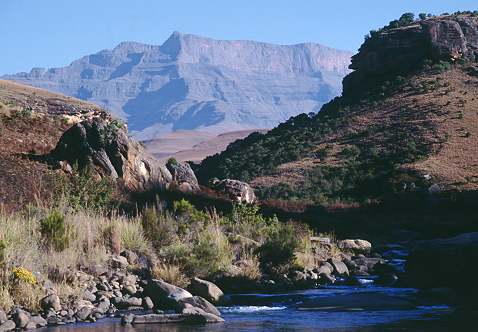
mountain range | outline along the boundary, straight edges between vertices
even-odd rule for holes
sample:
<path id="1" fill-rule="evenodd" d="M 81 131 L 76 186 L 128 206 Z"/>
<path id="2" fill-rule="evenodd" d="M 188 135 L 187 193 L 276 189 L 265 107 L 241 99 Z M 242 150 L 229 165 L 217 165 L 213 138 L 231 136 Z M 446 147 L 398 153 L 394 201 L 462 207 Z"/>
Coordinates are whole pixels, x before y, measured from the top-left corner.
<path id="1" fill-rule="evenodd" d="M 135 138 L 142 140 L 151 140 L 178 131 L 199 131 L 217 134 L 239 130 L 271 128 L 293 116 L 302 113 L 317 112 L 323 104 L 340 94 L 342 78 L 348 73 L 351 53 L 330 48 L 315 43 L 308 43 L 286 46 L 250 41 L 225 41 L 174 32 L 162 45 L 150 45 L 133 42 L 123 42 L 111 50 L 103 50 L 95 54 L 84 56 L 65 67 L 48 69 L 34 68 L 28 73 L 6 75 L 2 78 L 61 93 L 101 105 L 117 116 L 127 121 L 130 131 Z"/>

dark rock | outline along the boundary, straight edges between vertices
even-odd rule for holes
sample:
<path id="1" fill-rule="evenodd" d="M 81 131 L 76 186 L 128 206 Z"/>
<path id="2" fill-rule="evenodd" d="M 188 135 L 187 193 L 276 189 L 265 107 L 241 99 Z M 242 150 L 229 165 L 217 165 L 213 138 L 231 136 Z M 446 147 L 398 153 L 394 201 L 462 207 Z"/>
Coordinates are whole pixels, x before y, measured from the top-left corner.
<path id="1" fill-rule="evenodd" d="M 335 283 L 336 279 L 331 274 L 325 273 L 320 273 L 319 276 L 319 281 L 323 282 L 321 283 L 331 284 Z"/>
<path id="2" fill-rule="evenodd" d="M 406 266 L 406 276 L 411 285 L 421 288 L 439 288 L 444 287 L 453 289 L 465 297 L 469 298 L 472 303 L 476 303 L 475 299 L 478 294 L 478 284 L 476 280 L 476 275 L 478 275 L 478 265 L 474 263 L 478 260 L 478 232 L 474 233 L 467 233 L 449 238 L 424 241 L 419 242 L 409 255 Z"/>

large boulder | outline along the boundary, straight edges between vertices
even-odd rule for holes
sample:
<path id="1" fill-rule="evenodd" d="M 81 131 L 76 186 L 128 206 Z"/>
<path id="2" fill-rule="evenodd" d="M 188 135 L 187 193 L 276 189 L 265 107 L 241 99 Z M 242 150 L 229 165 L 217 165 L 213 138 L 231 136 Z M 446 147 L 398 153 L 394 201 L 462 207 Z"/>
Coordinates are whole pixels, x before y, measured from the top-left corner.
<path id="1" fill-rule="evenodd" d="M 171 172 L 173 182 L 176 183 L 179 189 L 184 192 L 192 192 L 199 191 L 200 189 L 197 179 L 191 167 L 188 163 L 182 163 L 172 158 L 168 160 L 166 165 L 167 169 Z"/>
<path id="2" fill-rule="evenodd" d="M 148 281 L 144 288 L 144 293 L 151 298 L 156 307 L 160 306 L 159 307 L 163 309 L 176 309 L 180 303 L 181 300 L 187 298 L 192 298 L 193 296 L 191 293 L 181 288 L 165 282 L 161 280 L 157 279 L 153 279 Z"/>
<path id="3" fill-rule="evenodd" d="M 333 274 L 340 276 L 349 276 L 349 271 L 346 265 L 342 261 L 335 259 L 329 259 L 330 260 L 328 262 L 333 266 L 334 270 Z"/>
<path id="4" fill-rule="evenodd" d="M 197 278 L 193 278 L 189 286 L 188 285 L 188 290 L 193 294 L 202 297 L 211 302 L 215 304 L 222 303 L 224 296 L 224 294 L 220 288 L 212 282 Z"/>
<path id="5" fill-rule="evenodd" d="M 372 246 L 370 242 L 365 240 L 359 239 L 345 239 L 347 240 L 342 240 L 338 242 L 338 246 L 341 250 L 348 251 L 356 253 L 369 253 L 371 250 Z"/>
<path id="6" fill-rule="evenodd" d="M 212 188 L 224 194 L 234 201 L 241 203 L 253 203 L 256 201 L 256 197 L 254 191 L 250 185 L 244 182 L 236 180 L 228 179 L 221 180 L 217 179 L 212 179 L 211 184 Z"/>
<path id="7" fill-rule="evenodd" d="M 432 288 L 445 287 L 455 289 L 465 296 L 469 296 L 475 299 L 478 294 L 478 284 L 476 277 L 478 274 L 478 266 L 476 263 L 478 260 L 478 232 L 461 234 L 450 238 L 422 241 L 418 243 L 409 255 L 406 266 L 406 277 L 411 285 L 423 288 Z"/>
<path id="8" fill-rule="evenodd" d="M 106 116 L 89 119 L 75 124 L 62 135 L 57 145 L 50 155 L 55 161 L 76 165 L 81 169 L 90 168 L 100 176 L 107 176 L 113 179 L 121 179 L 129 190 L 145 190 L 160 187 L 166 187 L 173 179 L 168 169 L 153 157 L 137 142 L 128 137 L 126 126 Z"/>
<path id="9" fill-rule="evenodd" d="M 181 299 L 179 302 L 179 306 L 176 310 L 182 313 L 187 309 L 189 309 L 193 307 L 198 308 L 206 312 L 217 316 L 221 316 L 221 314 L 217 308 L 211 303 L 205 299 L 199 296 L 193 296 L 195 297 Z"/>

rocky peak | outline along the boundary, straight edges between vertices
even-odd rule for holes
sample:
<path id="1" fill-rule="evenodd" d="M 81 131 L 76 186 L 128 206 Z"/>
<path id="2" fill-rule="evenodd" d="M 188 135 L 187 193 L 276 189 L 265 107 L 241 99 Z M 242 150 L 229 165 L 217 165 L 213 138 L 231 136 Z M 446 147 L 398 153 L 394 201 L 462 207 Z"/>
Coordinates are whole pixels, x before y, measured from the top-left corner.
<path id="1" fill-rule="evenodd" d="M 380 80 L 391 75 L 405 74 L 422 67 L 425 61 L 437 62 L 442 61 L 454 62 L 459 60 L 474 61 L 478 60 L 478 17 L 474 15 L 455 15 L 435 17 L 417 21 L 405 26 L 389 29 L 383 29 L 379 32 L 375 33 L 363 43 L 358 53 L 352 57 L 350 68 L 356 71 L 344 79 L 344 94 L 353 93 L 353 89 L 362 86 L 365 79 L 369 81 Z"/>

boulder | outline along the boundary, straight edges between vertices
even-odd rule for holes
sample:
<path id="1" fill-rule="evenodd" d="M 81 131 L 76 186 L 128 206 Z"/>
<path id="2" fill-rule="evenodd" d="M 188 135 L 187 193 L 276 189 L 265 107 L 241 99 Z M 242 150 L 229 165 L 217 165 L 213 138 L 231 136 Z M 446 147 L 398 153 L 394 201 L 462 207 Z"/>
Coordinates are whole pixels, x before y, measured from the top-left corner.
<path id="1" fill-rule="evenodd" d="M 147 296 L 142 299 L 142 304 L 143 308 L 148 309 L 152 309 L 154 308 L 154 304 L 150 297 Z"/>
<path id="2" fill-rule="evenodd" d="M 91 308 L 87 306 L 82 306 L 75 314 L 76 318 L 80 321 L 84 321 L 88 319 L 90 316 L 92 312 L 92 310 Z"/>
<path id="3" fill-rule="evenodd" d="M 365 240 L 359 239 L 345 239 L 347 240 L 342 240 L 338 242 L 338 246 L 341 250 L 348 251 L 355 253 L 369 253 L 371 250 L 372 246 L 370 242 Z"/>
<path id="4" fill-rule="evenodd" d="M 16 325 L 14 321 L 12 320 L 8 320 L 0 324 L 0 332 L 3 332 L 12 331 L 16 329 Z"/>
<path id="5" fill-rule="evenodd" d="M 319 267 L 314 269 L 314 272 L 320 275 L 321 274 L 332 274 L 334 270 L 334 268 L 330 263 L 326 262 L 322 262 L 320 266 Z"/>
<path id="6" fill-rule="evenodd" d="M 5 311 L 4 311 L 0 309 L 0 324 L 1 324 L 7 321 L 8 319 L 6 314 Z"/>
<path id="7" fill-rule="evenodd" d="M 55 294 L 51 294 L 41 299 L 40 304 L 41 306 L 44 311 L 49 311 L 47 310 L 52 309 L 55 311 L 60 311 L 62 309 L 59 297 Z"/>
<path id="8" fill-rule="evenodd" d="M 13 312 L 12 317 L 12 318 L 15 323 L 17 328 L 25 328 L 28 323 L 29 323 L 30 319 L 30 315 L 26 312 L 20 309 L 17 309 Z"/>
<path id="9" fill-rule="evenodd" d="M 204 311 L 203 309 L 197 307 L 193 307 L 191 306 L 184 309 L 183 309 L 182 313 L 187 316 L 185 322 L 190 324 L 192 323 L 196 323 L 200 324 L 205 323 L 215 323 L 224 322 L 224 319 L 223 319 L 217 315 L 212 314 Z"/>
<path id="10" fill-rule="evenodd" d="M 223 180 L 213 179 L 211 183 L 212 188 L 224 194 L 234 201 L 241 203 L 248 203 L 246 204 L 255 203 L 256 199 L 254 191 L 250 185 L 244 182 L 236 180 L 228 179 Z"/>
<path id="11" fill-rule="evenodd" d="M 168 161 L 166 165 L 167 169 L 171 172 L 173 182 L 177 184 L 179 189 L 184 192 L 192 192 L 199 191 L 200 189 L 197 179 L 191 167 L 188 163 L 183 163 L 171 158 Z"/>
<path id="12" fill-rule="evenodd" d="M 169 170 L 151 155 L 137 142 L 128 137 L 126 126 L 104 114 L 104 116 L 88 119 L 74 125 L 63 134 L 54 150 L 49 155 L 50 159 L 58 161 L 67 162 L 71 165 L 77 165 L 81 169 L 90 168 L 100 176 L 105 176 L 115 179 L 121 179 L 127 188 L 134 191 L 138 191 L 164 187 L 173 180 Z"/>
<path id="13" fill-rule="evenodd" d="M 478 275 L 478 265 L 474 262 L 478 262 L 478 232 L 473 233 L 467 233 L 449 238 L 430 240 L 418 242 L 408 257 L 406 265 L 406 277 L 411 285 L 421 288 L 438 288 L 442 287 L 451 288 L 476 303 L 475 299 L 478 294 L 478 283 L 475 276 Z"/>
<path id="14" fill-rule="evenodd" d="M 223 322 L 224 320 L 222 318 L 206 313 L 197 308 L 185 314 L 155 314 L 139 315 L 135 316 L 133 320 L 133 324 L 157 324 L 180 323 L 195 324 L 214 323 Z"/>
<path id="15" fill-rule="evenodd" d="M 221 316 L 221 314 L 217 308 L 215 306 L 205 299 L 199 296 L 195 296 L 191 298 L 185 298 L 179 301 L 179 306 L 177 310 L 180 312 L 184 312 L 184 310 L 191 307 L 195 307 L 199 308 L 208 313 L 209 313 L 213 314 L 217 316 Z"/>
<path id="16" fill-rule="evenodd" d="M 216 304 L 222 303 L 224 297 L 224 293 L 222 291 L 218 286 L 213 283 L 209 281 L 197 278 L 193 278 L 189 286 L 188 285 L 188 290 L 193 294 L 204 298 L 210 302 Z"/>
<path id="17" fill-rule="evenodd" d="M 43 327 L 47 325 L 47 321 L 41 316 L 40 315 L 37 315 L 30 317 L 30 322 L 35 324 L 35 327 Z"/>
<path id="18" fill-rule="evenodd" d="M 154 303 L 164 309 L 173 309 L 177 308 L 180 300 L 193 297 L 191 293 L 181 288 L 165 282 L 161 280 L 157 279 L 152 279 L 147 282 L 144 288 L 144 293 L 151 298 Z"/>
<path id="19" fill-rule="evenodd" d="M 349 271 L 347 267 L 343 262 L 336 259 L 329 259 L 328 262 L 333 266 L 334 270 L 333 274 L 340 276 L 347 276 L 349 275 Z"/>

